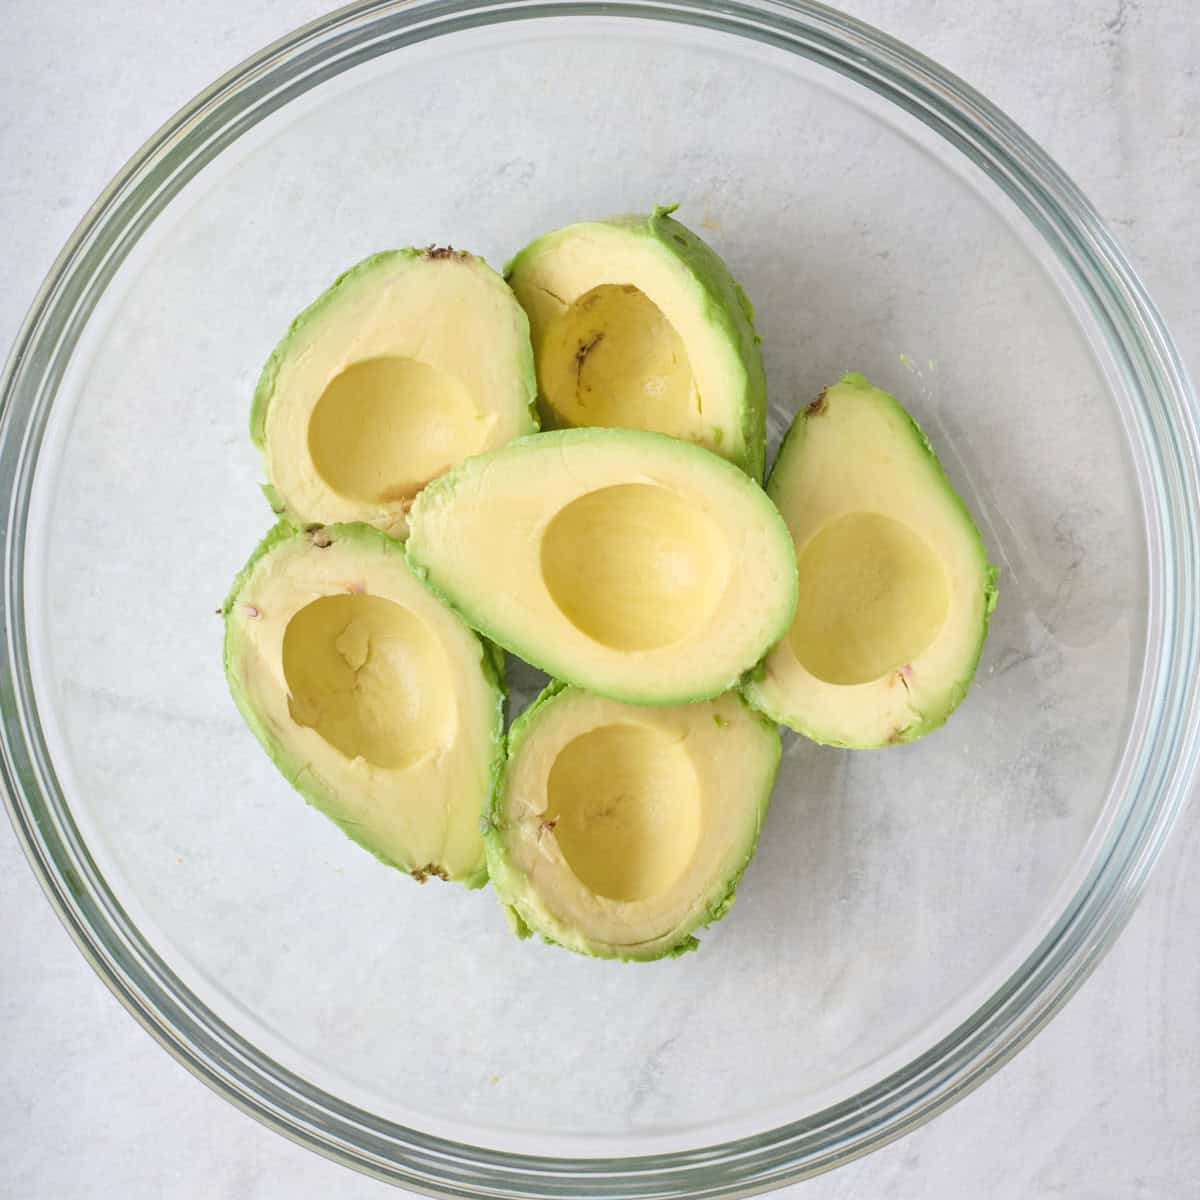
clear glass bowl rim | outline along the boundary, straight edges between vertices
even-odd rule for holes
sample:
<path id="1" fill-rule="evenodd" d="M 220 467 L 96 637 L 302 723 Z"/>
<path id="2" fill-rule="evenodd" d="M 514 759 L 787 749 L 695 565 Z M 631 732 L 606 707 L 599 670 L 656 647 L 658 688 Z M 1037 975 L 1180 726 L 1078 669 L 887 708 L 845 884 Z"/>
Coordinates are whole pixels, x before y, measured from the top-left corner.
<path id="1" fill-rule="evenodd" d="M 7 498 L 0 616 L 5 637 L 0 675 L 0 781 L 15 831 L 51 903 L 96 972 L 164 1048 L 221 1095 L 287 1137 L 346 1165 L 413 1190 L 446 1197 L 725 1197 L 783 1186 L 847 1162 L 921 1125 L 978 1085 L 1029 1041 L 1089 974 L 1129 919 L 1152 866 L 1195 783 L 1200 745 L 1196 678 L 1200 676 L 1200 453 L 1196 398 L 1171 337 L 1133 270 L 1086 199 L 1056 165 L 998 109 L 939 65 L 869 26 L 809 0 L 555 0 L 366 0 L 329 14 L 262 50 L 209 87 L 161 128 L 102 193 L 56 260 L 15 342 L 0 387 L 0 483 Z M 761 42 L 827 66 L 904 109 L 961 151 L 1005 191 L 1038 231 L 1087 307 L 1111 358 L 1144 498 L 1150 587 L 1142 686 L 1124 761 L 1119 809 L 1084 881 L 1037 948 L 975 1012 L 928 1052 L 860 1094 L 795 1123 L 708 1148 L 632 1158 L 554 1158 L 504 1153 L 432 1137 L 351 1107 L 282 1068 L 223 1023 L 188 990 L 136 929 L 99 873 L 73 822 L 43 739 L 28 666 L 23 569 L 32 478 L 44 429 L 66 363 L 101 293 L 141 233 L 196 172 L 263 117 L 325 80 L 390 50 L 458 30 L 517 20 L 578 15 L 627 17 L 692 25 Z"/>

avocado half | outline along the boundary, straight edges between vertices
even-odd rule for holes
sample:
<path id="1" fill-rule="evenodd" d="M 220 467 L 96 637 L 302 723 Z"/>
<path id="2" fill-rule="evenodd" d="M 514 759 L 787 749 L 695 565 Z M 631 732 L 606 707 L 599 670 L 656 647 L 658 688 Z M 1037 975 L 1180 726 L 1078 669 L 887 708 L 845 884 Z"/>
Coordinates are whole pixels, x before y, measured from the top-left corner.
<path id="1" fill-rule="evenodd" d="M 407 553 L 415 570 L 481 633 L 558 679 L 628 703 L 674 704 L 717 696 L 734 685 L 788 628 L 796 606 L 796 564 L 788 529 L 759 484 L 728 462 L 695 445 L 656 433 L 608 428 L 553 430 L 469 460 L 425 489 L 413 506 Z"/>
<path id="2" fill-rule="evenodd" d="M 518 936 L 540 933 L 545 940 L 589 956 L 645 961 L 682 953 L 699 945 L 692 930 L 720 919 L 732 905 L 738 882 L 754 851 L 769 801 L 781 753 L 779 730 L 733 693 L 695 704 L 661 708 L 631 707 L 555 682 L 515 721 L 509 735 L 507 765 L 494 790 L 485 836 L 490 878 Z"/>
<path id="3" fill-rule="evenodd" d="M 405 535 L 407 510 L 421 487 L 465 458 L 536 431 L 535 381 L 527 318 L 503 280 L 478 257 L 446 248 L 407 249 L 376 253 L 349 270 L 297 317 L 268 359 L 255 389 L 250 432 L 265 461 L 268 497 L 277 513 L 299 527 L 363 520 L 396 536 Z"/>
<path id="4" fill-rule="evenodd" d="M 995 568 L 989 564 L 982 539 L 965 505 L 952 488 L 926 436 L 896 400 L 857 374 L 848 374 L 797 415 L 772 470 L 767 490 L 788 523 L 797 553 L 800 599 L 792 627 L 746 684 L 749 701 L 773 718 L 819 743 L 864 749 L 914 740 L 943 724 L 970 687 L 997 597 Z"/>
<path id="5" fill-rule="evenodd" d="M 503 755 L 503 699 L 501 659 L 411 575 L 400 544 L 366 524 L 342 524 L 303 534 L 281 522 L 262 542 L 236 580 L 225 604 L 225 669 L 232 695 L 245 721 L 289 782 L 309 801 L 376 857 L 422 881 L 431 876 L 482 887 L 486 874 L 479 820 Z"/>
<path id="6" fill-rule="evenodd" d="M 506 268 L 507 280 L 529 316 L 537 370 L 540 416 L 544 427 L 613 426 L 656 431 L 695 442 L 727 458 L 760 481 L 763 474 L 765 433 L 765 377 L 750 302 L 717 254 L 695 234 L 670 216 L 676 205 L 642 214 L 574 224 L 538 238 L 513 258 Z"/>

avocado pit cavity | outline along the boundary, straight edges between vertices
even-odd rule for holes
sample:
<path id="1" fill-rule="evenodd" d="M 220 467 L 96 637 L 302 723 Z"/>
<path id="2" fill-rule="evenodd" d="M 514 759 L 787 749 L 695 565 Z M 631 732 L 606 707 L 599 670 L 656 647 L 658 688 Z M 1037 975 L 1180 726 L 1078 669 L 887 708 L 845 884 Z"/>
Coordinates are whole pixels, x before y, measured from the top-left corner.
<path id="1" fill-rule="evenodd" d="M 730 570 L 725 542 L 711 518 L 696 511 L 674 492 L 653 484 L 629 483 L 600 488 L 569 502 L 549 521 L 541 542 L 540 562 L 543 579 L 553 601 L 567 619 L 592 640 L 619 651 L 654 650 L 674 644 L 705 626 L 724 593 Z"/>
<path id="2" fill-rule="evenodd" d="M 481 450 L 487 427 L 461 383 L 446 372 L 413 358 L 385 356 L 355 362 L 338 373 L 326 386 L 312 412 L 308 427 L 308 447 L 315 470 L 331 490 L 350 500 L 383 505 L 411 500 L 426 483 L 460 460 Z"/>
<path id="3" fill-rule="evenodd" d="M 289 691 L 288 708 L 295 723 L 311 728 L 343 755 L 383 769 L 402 769 L 449 746 L 454 740 L 456 713 L 448 660 L 440 643 L 418 615 L 395 602 L 365 593 L 323 596 L 300 609 L 288 622 L 283 641 L 283 669 Z"/>
<path id="4" fill-rule="evenodd" d="M 805 669 L 825 683 L 844 685 L 864 684 L 907 666 L 933 642 L 945 622 L 949 599 L 946 575 L 936 554 L 922 537 L 904 523 L 875 512 L 852 512 L 831 520 L 811 537 L 798 555 L 799 595 L 798 611 L 789 636 L 792 649 Z M 899 680 L 907 685 L 907 677 L 902 670 Z"/>
<path id="5" fill-rule="evenodd" d="M 539 347 L 538 371 L 543 401 L 557 426 L 608 426 L 651 429 L 681 437 L 689 435 L 703 406 L 683 339 L 662 311 L 640 289 L 630 284 L 604 284 L 588 290 L 551 322 Z"/>
<path id="6" fill-rule="evenodd" d="M 630 724 L 612 724 L 588 730 L 568 743 L 557 756 L 549 773 L 543 829 L 553 834 L 565 860 L 580 882 L 594 894 L 624 903 L 645 900 L 663 893 L 683 875 L 695 852 L 700 834 L 700 796 L 696 770 L 682 743 L 660 729 Z"/>

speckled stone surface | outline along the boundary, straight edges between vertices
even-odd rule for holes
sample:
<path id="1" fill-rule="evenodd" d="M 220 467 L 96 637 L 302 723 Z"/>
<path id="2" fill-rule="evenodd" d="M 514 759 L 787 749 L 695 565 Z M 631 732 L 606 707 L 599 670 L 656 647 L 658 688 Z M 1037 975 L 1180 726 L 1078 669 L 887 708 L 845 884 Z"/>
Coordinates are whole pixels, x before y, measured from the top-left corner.
<path id="1" fill-rule="evenodd" d="M 795 1191 L 809 1200 L 1041 1197 L 1174 1200 L 1200 1193 L 1200 963 L 1194 936 L 1200 925 L 1200 811 L 1193 808 L 1174 837 L 1140 911 L 1116 948 L 1062 1015 L 998 1077 L 937 1121 L 886 1150 Z M 6 829 L 0 835 L 0 1186 L 4 1197 L 96 1197 L 255 1200 L 316 1196 L 334 1200 L 396 1193 L 320 1160 L 259 1127 L 190 1078 L 139 1029 L 100 984 L 61 930 Z M 959 72 L 1007 110 L 1074 175 L 1131 252 L 1194 368 L 1200 365 L 1200 222 L 1194 201 L 1200 187 L 1200 27 L 1185 0 L 1160 5 L 1014 2 L 978 7 L 900 0 L 877 0 L 850 8 Z M 0 240 L 8 285 L 0 299 L 0 342 L 7 345 L 54 254 L 102 185 L 162 119 L 225 68 L 325 7 L 299 1 L 256 4 L 27 3 L 13 0 L 0 23 Z"/>

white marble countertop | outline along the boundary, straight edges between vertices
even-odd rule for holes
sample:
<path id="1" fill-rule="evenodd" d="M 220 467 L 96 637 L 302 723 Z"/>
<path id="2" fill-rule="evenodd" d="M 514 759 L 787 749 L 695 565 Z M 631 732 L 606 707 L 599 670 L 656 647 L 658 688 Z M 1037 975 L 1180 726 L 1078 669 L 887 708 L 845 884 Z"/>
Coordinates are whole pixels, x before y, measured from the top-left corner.
<path id="1" fill-rule="evenodd" d="M 932 1124 L 866 1160 L 794 1190 L 809 1200 L 939 1197 L 1176 1200 L 1200 1193 L 1200 971 L 1195 937 L 1200 919 L 1200 807 L 1193 806 L 1176 833 L 1131 928 L 1064 1013 L 998 1077 Z M 252 1122 L 194 1080 L 137 1027 L 92 973 L 52 914 L 5 825 L 0 836 L 0 1194 L 8 1198 L 260 1200 L 315 1196 L 336 1200 L 398 1194 L 317 1158 Z M 940 0 L 856 0 L 849 7 L 959 72 L 1014 116 L 1080 183 L 1133 255 L 1195 371 L 1200 364 L 1200 27 L 1192 2 L 1000 0 L 973 8 Z M 0 241 L 7 285 L 0 297 L 0 346 L 8 346 L 40 280 L 75 223 L 110 176 L 164 118 L 227 67 L 328 7 L 317 0 L 136 4 L 126 0 L 7 0 L 0 29 Z"/>

